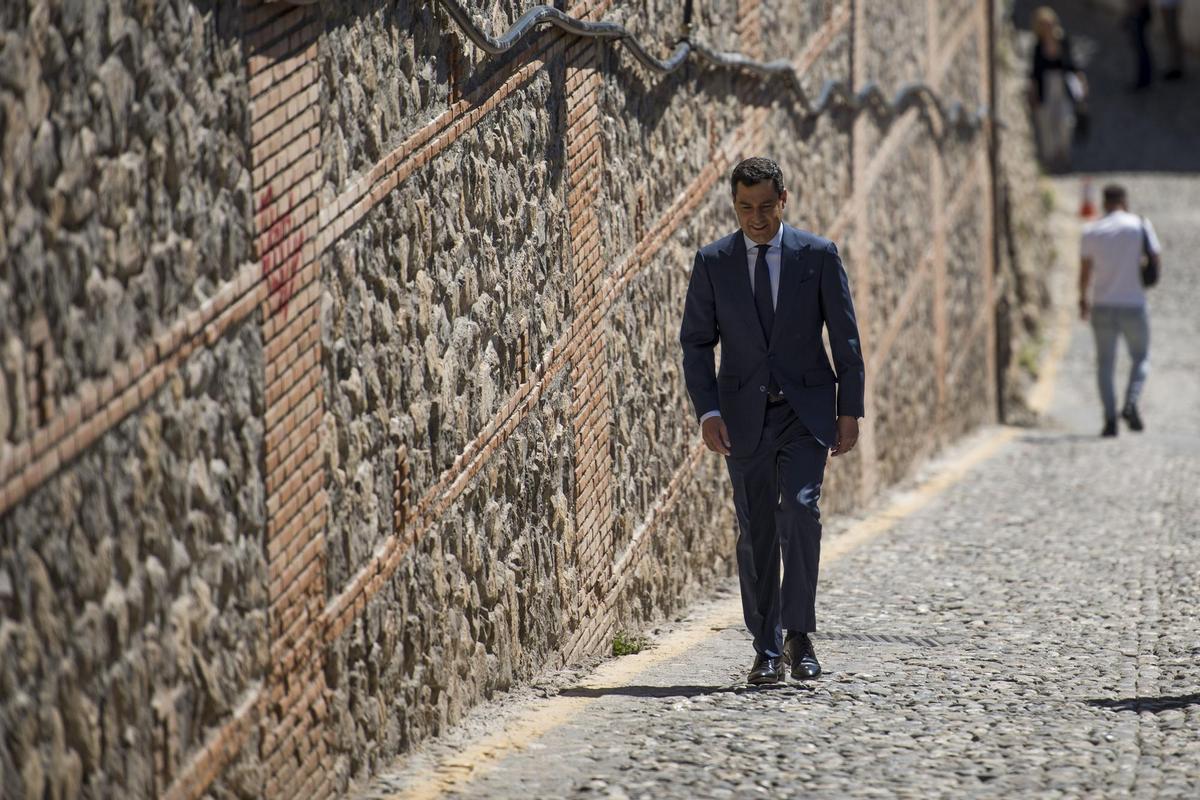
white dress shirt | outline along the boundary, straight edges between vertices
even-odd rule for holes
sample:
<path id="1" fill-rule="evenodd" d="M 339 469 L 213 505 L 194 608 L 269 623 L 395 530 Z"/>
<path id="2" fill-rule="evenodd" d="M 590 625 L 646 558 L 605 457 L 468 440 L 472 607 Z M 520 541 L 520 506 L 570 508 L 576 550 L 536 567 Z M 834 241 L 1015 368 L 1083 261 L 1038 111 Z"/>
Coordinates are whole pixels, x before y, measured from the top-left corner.
<path id="1" fill-rule="evenodd" d="M 781 224 L 770 242 L 766 254 L 767 267 L 771 284 L 772 307 L 777 307 L 778 295 L 780 280 L 780 269 L 782 257 L 782 247 L 783 225 Z M 743 233 L 746 249 L 747 265 L 752 296 L 755 290 L 755 277 L 758 252 L 758 244 Z M 719 409 L 715 409 L 704 414 L 700 419 L 701 424 L 709 418 L 721 416 Z"/>
<path id="2" fill-rule="evenodd" d="M 782 223 L 770 242 L 766 254 L 767 266 L 770 278 L 773 309 L 777 305 L 780 277 L 780 268 L 782 251 L 781 247 L 783 228 Z M 758 244 L 743 233 L 747 254 L 747 263 L 752 296 L 756 290 L 755 283 L 756 264 L 758 255 Z"/>

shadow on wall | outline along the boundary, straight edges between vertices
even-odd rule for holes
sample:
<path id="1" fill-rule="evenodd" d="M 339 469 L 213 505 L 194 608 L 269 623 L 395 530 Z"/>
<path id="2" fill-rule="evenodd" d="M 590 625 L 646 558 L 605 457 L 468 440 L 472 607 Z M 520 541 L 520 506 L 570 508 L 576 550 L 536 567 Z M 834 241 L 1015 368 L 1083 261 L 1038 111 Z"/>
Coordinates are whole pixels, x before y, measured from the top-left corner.
<path id="1" fill-rule="evenodd" d="M 822 116 L 831 120 L 836 131 L 848 133 L 859 113 L 871 117 L 882 137 L 911 109 L 916 108 L 928 130 L 941 130 L 940 142 L 951 136 L 965 142 L 977 134 L 966 126 L 940 125 L 936 120 L 937 112 L 929 107 L 918 93 L 907 94 L 892 107 L 871 103 L 858 111 L 843 103 L 837 103 L 819 114 L 808 114 L 800 102 L 791 102 L 795 91 L 788 79 L 782 75 L 767 81 L 728 70 L 717 70 L 692 60 L 676 72 L 647 81 L 642 70 L 619 61 L 616 48 L 607 45 L 601 68 L 610 80 L 622 84 L 624 89 L 623 113 L 640 120 L 646 129 L 655 129 L 670 106 L 670 101 L 684 86 L 693 87 L 715 104 L 727 101 L 731 95 L 746 109 L 778 107 L 787 114 L 792 126 L 791 133 L 797 141 L 808 141 L 812 137 Z M 808 96 L 816 104 L 819 91 Z"/>
<path id="2" fill-rule="evenodd" d="M 431 122 L 451 104 L 463 100 L 478 107 L 496 92 L 498 83 L 546 50 L 554 40 L 549 29 L 529 37 L 523 45 L 495 57 L 477 52 L 435 3 L 395 2 L 388 0 L 351 0 L 326 6 L 322 18 L 321 60 L 327 73 L 322 76 L 322 138 L 326 179 L 340 189 L 352 176 L 374 165 L 397 142 Z M 565 163 L 562 135 L 555 139 L 558 149 L 545 154 L 550 184 L 557 186 Z M 553 98 L 564 98 L 565 64 L 561 54 L 548 59 L 547 69 L 555 88 Z M 344 126 L 357 133 L 357 138 L 338 138 L 337 121 L 349 115 L 373 119 L 365 134 L 352 126 Z M 423 90 L 415 93 L 399 83 L 415 73 L 422 75 Z M 371 24 L 361 26 L 363 19 L 380 23 L 379 27 L 390 30 L 391 40 L 373 38 Z M 553 108 L 560 134 L 567 127 L 563 107 Z M 398 40 L 412 43 L 397 60 L 390 51 Z M 345 152 L 330 149 L 335 141 Z"/>
<path id="3" fill-rule="evenodd" d="M 1132 39 L 1120 16 L 1094 0 L 1013 0 L 1012 21 L 1022 33 L 1022 58 L 1026 74 L 1033 44 L 1030 22 L 1034 9 L 1047 4 L 1057 12 L 1072 43 L 1073 54 L 1085 69 L 1089 86 L 1090 133 L 1086 141 L 1075 143 L 1071 171 L 1084 173 L 1145 171 L 1150 172 L 1200 172 L 1200 148 L 1195 147 L 1196 131 L 1200 129 L 1200 106 L 1195 63 L 1185 80 L 1173 82 L 1156 81 L 1144 91 L 1131 92 L 1135 69 Z M 1165 48 L 1160 18 L 1155 20 L 1147 35 L 1159 72 L 1165 63 Z"/>

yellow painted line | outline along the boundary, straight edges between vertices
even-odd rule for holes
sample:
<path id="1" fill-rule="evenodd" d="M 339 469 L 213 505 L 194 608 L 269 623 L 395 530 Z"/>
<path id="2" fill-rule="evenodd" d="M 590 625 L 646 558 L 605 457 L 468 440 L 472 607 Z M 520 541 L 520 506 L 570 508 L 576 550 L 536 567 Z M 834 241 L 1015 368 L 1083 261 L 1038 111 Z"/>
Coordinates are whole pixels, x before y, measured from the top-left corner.
<path id="1" fill-rule="evenodd" d="M 387 797 L 391 800 L 432 800 L 452 791 L 461 791 L 473 780 L 493 770 L 508 756 L 522 751 L 554 729 L 573 720 L 598 698 L 559 695 L 534 702 L 510 721 L 503 730 L 488 735 L 452 756 L 440 760 L 434 770 L 409 787 Z M 844 533 L 832 538 L 822 546 L 822 561 L 828 563 L 879 537 L 899 522 L 925 507 L 1014 438 L 1021 429 L 1006 427 L 996 430 L 938 470 L 935 476 L 893 500 L 887 507 L 856 524 Z M 577 689 L 615 689 L 633 684 L 637 677 L 654 666 L 670 659 L 676 659 L 716 635 L 721 630 L 741 624 L 740 599 L 734 597 L 714 605 L 704 616 L 669 634 L 653 648 L 601 664 Z"/>
<path id="2" fill-rule="evenodd" d="M 440 761 L 434 774 L 390 797 L 396 800 L 428 800 L 456 790 L 461 791 L 467 783 L 494 768 L 506 756 L 521 751 L 553 729 L 571 720 L 599 698 L 560 695 L 538 701 L 515 717 L 504 730 L 489 735 L 450 758 Z M 714 628 L 722 629 L 738 623 L 741 617 L 739 600 L 735 598 L 715 605 L 709 613 L 666 636 L 657 646 L 639 653 L 603 663 L 577 688 L 600 689 L 630 685 L 639 674 L 666 660 L 676 658 L 714 635 Z"/>
<path id="3" fill-rule="evenodd" d="M 1074 314 L 1072 308 L 1065 304 L 1057 312 L 1052 335 L 1053 340 L 1051 346 L 1040 367 L 1037 380 L 1029 393 L 1027 401 L 1028 407 L 1040 416 L 1046 414 L 1053 401 L 1059 370 L 1071 340 L 1071 331 Z"/>

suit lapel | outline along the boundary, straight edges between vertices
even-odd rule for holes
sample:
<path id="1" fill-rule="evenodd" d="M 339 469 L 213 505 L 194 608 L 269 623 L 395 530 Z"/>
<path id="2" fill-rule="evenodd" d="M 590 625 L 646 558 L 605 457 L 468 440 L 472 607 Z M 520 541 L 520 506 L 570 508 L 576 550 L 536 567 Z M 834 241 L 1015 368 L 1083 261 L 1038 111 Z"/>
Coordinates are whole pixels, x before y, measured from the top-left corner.
<path id="1" fill-rule="evenodd" d="M 790 313 L 794 304 L 805 266 L 804 251 L 808 248 L 799 242 L 790 227 L 785 225 L 781 245 L 781 255 L 778 297 L 776 303 L 772 337 L 773 341 Z"/>
<path id="2" fill-rule="evenodd" d="M 735 306 L 750 328 L 757 332 L 759 339 L 766 345 L 759 320 L 750 280 L 744 234 L 739 230 L 732 238 L 731 249 L 726 253 L 725 266 L 727 286 Z"/>

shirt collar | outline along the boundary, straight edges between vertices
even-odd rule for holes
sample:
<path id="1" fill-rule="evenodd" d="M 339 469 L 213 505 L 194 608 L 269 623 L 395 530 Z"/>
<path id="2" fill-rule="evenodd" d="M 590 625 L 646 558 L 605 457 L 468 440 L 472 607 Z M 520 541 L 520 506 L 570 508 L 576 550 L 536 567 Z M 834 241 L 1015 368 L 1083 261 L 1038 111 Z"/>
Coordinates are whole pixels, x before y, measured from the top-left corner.
<path id="1" fill-rule="evenodd" d="M 780 248 L 782 240 L 784 225 L 781 223 L 775 235 L 769 243 L 769 248 Z M 744 241 L 748 253 L 754 252 L 758 245 L 743 232 Z"/>

